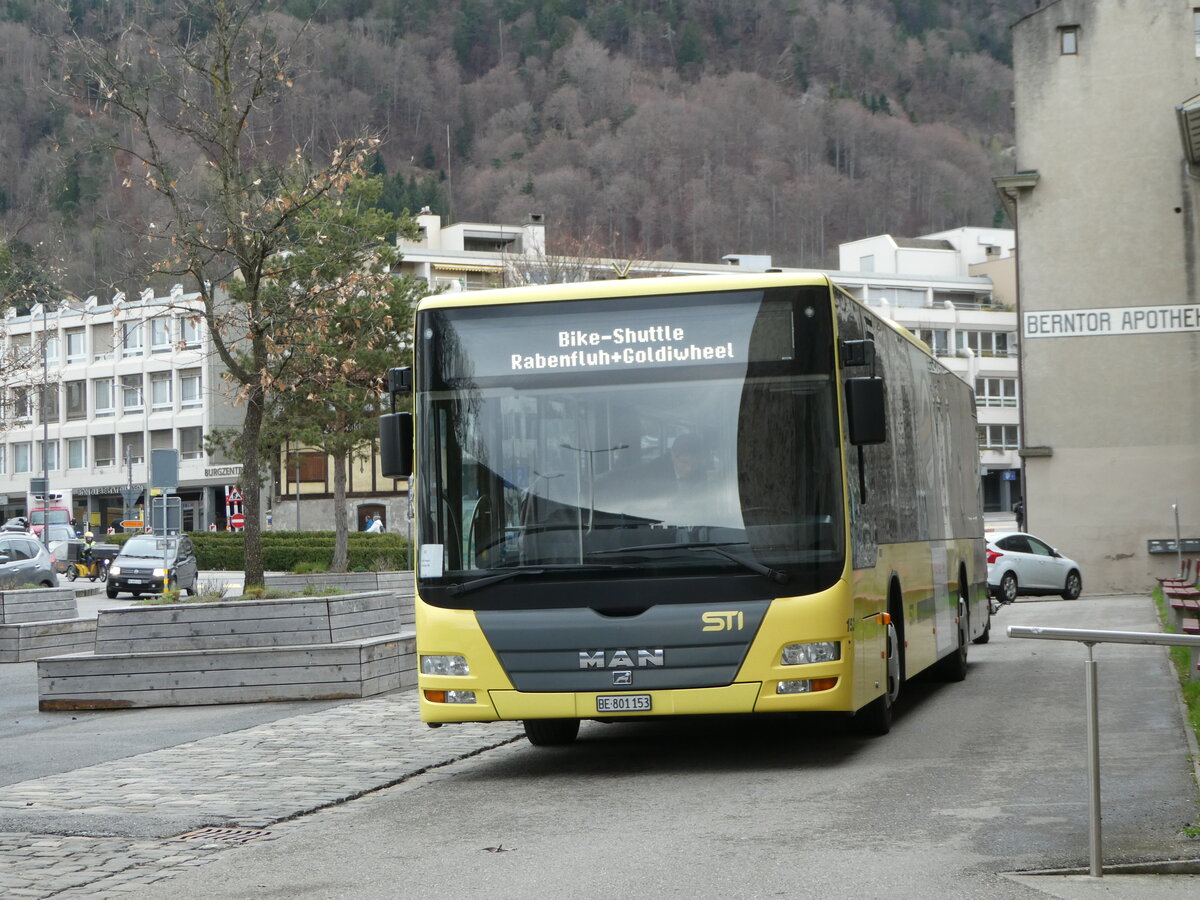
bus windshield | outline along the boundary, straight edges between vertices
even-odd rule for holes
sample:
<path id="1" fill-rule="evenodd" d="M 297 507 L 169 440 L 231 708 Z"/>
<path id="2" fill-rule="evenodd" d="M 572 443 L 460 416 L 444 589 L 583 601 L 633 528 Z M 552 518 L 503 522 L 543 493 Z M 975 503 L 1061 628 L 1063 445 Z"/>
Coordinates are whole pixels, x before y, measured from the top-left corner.
<path id="1" fill-rule="evenodd" d="M 511 570 L 592 579 L 644 574 L 657 576 L 763 572 L 773 575 L 780 593 L 816 590 L 835 581 L 844 563 L 842 475 L 828 290 L 793 287 L 722 294 L 549 303 L 502 307 L 436 309 L 418 318 L 418 333 L 427 340 L 420 395 L 419 501 L 422 554 L 419 575 L 427 587 L 489 585 Z M 487 607 L 487 591 L 471 593 L 471 606 Z"/>

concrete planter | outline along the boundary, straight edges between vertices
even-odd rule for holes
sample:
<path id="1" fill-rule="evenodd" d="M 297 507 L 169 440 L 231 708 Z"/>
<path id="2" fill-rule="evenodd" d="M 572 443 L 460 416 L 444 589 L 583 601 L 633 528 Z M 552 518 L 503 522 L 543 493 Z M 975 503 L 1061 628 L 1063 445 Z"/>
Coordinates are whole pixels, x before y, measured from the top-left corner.
<path id="1" fill-rule="evenodd" d="M 6 591 L 0 592 L 0 664 L 34 661 L 42 657 L 83 651 L 92 648 L 96 627 L 96 620 L 79 618 L 75 592 L 70 588 L 41 588 Z"/>
<path id="2" fill-rule="evenodd" d="M 376 590 L 325 597 L 305 596 L 273 600 L 175 604 L 102 610 L 97 617 L 94 652 L 39 659 L 39 705 L 42 710 L 97 709 L 362 697 L 415 684 L 415 638 L 410 627 L 402 626 L 402 607 L 407 606 L 411 620 L 412 594 L 402 598 L 397 592 Z"/>
<path id="3" fill-rule="evenodd" d="M 77 614 L 76 594 L 72 588 L 33 588 L 27 589 L 0 591 L 0 624 L 12 624 L 74 618 Z"/>

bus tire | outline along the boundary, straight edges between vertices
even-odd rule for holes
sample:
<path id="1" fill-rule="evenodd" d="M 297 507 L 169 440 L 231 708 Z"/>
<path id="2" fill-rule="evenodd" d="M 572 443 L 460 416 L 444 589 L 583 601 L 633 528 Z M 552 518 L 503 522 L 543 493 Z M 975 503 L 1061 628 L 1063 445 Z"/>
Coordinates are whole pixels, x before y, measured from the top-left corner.
<path id="1" fill-rule="evenodd" d="M 530 743 L 535 746 L 561 746 L 571 744 L 577 737 L 581 721 L 577 719 L 525 719 L 523 723 L 525 734 Z"/>
<path id="2" fill-rule="evenodd" d="M 860 735 L 869 737 L 886 735 L 890 730 L 892 722 L 892 703 L 891 696 L 886 692 L 853 714 L 850 720 L 850 726 L 853 732 Z"/>
<path id="3" fill-rule="evenodd" d="M 956 649 L 950 654 L 938 661 L 934 668 L 934 675 L 939 680 L 950 682 L 957 682 L 965 680 L 968 670 L 968 646 L 969 622 L 966 601 L 960 597 L 958 612 L 959 619 L 956 625 L 956 631 L 958 636 Z"/>

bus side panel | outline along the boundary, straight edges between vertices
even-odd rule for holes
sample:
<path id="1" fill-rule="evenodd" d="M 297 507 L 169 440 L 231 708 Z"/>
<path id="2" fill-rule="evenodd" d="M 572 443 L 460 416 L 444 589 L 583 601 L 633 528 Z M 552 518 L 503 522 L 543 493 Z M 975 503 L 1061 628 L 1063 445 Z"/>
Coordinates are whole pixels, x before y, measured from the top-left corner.
<path id="1" fill-rule="evenodd" d="M 902 600 L 902 622 L 896 623 L 904 644 L 904 677 L 912 677 L 958 647 L 958 607 L 960 572 L 964 570 L 969 587 L 970 637 L 978 636 L 986 623 L 986 568 L 984 564 L 972 389 L 905 336 L 848 295 L 837 292 L 837 321 L 840 340 L 874 340 L 876 361 L 873 374 L 884 377 L 887 408 L 887 442 L 859 448 L 846 443 L 846 465 L 851 544 L 857 597 L 878 590 L 880 609 L 886 609 L 891 583 L 899 583 Z M 842 377 L 869 372 L 849 369 Z"/>

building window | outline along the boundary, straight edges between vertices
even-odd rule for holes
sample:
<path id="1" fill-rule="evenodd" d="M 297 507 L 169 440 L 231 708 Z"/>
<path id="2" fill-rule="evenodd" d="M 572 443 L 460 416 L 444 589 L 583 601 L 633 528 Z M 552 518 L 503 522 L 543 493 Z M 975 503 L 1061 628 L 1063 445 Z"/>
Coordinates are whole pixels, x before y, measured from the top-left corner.
<path id="1" fill-rule="evenodd" d="M 115 446 L 115 435 L 98 435 L 93 437 L 93 453 L 94 465 L 98 467 L 112 467 L 116 465 Z"/>
<path id="2" fill-rule="evenodd" d="M 179 325 L 179 340 L 185 347 L 194 348 L 200 346 L 200 319 L 198 315 L 185 315 L 179 317 L 178 321 Z"/>
<path id="3" fill-rule="evenodd" d="M 121 438 L 121 463 L 141 464 L 144 460 L 144 432 L 139 432 L 122 433 Z"/>
<path id="4" fill-rule="evenodd" d="M 40 471 L 55 471 L 59 469 L 59 442 L 56 440 L 46 442 L 38 441 L 41 466 Z"/>
<path id="5" fill-rule="evenodd" d="M 141 322 L 126 322 L 121 324 L 122 348 L 122 356 L 127 357 L 141 356 L 143 352 L 143 330 Z"/>
<path id="6" fill-rule="evenodd" d="M 168 449 L 174 448 L 173 437 L 173 430 L 169 429 L 158 429 L 150 431 L 150 446 L 151 450 Z"/>
<path id="7" fill-rule="evenodd" d="M 1063 55 L 1076 55 L 1078 50 L 1079 26 L 1073 25 L 1071 26 L 1063 26 L 1059 28 L 1060 44 L 1060 53 Z"/>
<path id="8" fill-rule="evenodd" d="M 112 378 L 100 378 L 93 381 L 94 393 L 94 407 L 96 416 L 110 416 L 114 414 L 114 398 L 113 394 L 114 382 Z"/>
<path id="9" fill-rule="evenodd" d="M 201 405 L 202 401 L 201 394 L 201 369 L 184 369 L 180 373 L 180 402 L 182 407 L 193 407 Z"/>
<path id="10" fill-rule="evenodd" d="M 976 405 L 980 407 L 1016 407 L 1017 401 L 1016 379 L 1008 378 L 977 378 L 975 383 L 976 397 Z"/>
<path id="11" fill-rule="evenodd" d="M 153 318 L 150 323 L 151 331 L 151 347 L 152 353 L 166 352 L 171 349 L 170 319 L 164 316 Z"/>
<path id="12" fill-rule="evenodd" d="M 150 374 L 151 388 L 151 401 L 152 409 L 157 410 L 170 409 L 172 405 L 172 388 L 173 372 L 163 372 Z"/>
<path id="13" fill-rule="evenodd" d="M 1193 8 L 1193 25 L 1195 54 L 1196 58 L 1200 58 L 1200 8 Z"/>
<path id="14" fill-rule="evenodd" d="M 86 467 L 86 447 L 84 438 L 67 439 L 67 463 L 69 469 L 80 469 Z"/>
<path id="15" fill-rule="evenodd" d="M 13 443 L 13 453 L 14 459 L 13 474 L 19 474 L 28 473 L 32 471 L 32 446 L 30 442 Z"/>
<path id="16" fill-rule="evenodd" d="M 966 331 L 958 330 L 956 334 L 956 346 L 958 350 L 971 349 L 976 356 L 991 357 L 1005 357 L 1017 355 L 1017 345 L 1014 334 L 1006 332 L 978 331 Z"/>
<path id="17" fill-rule="evenodd" d="M 57 367 L 60 363 L 60 341 L 57 332 L 48 332 L 43 335 L 42 343 L 43 345 L 43 353 L 47 366 Z"/>
<path id="18" fill-rule="evenodd" d="M 92 338 L 93 360 L 105 360 L 113 358 L 113 323 L 99 323 L 92 326 Z"/>
<path id="19" fill-rule="evenodd" d="M 313 483 L 324 483 L 326 479 L 326 458 L 325 454 L 315 451 L 288 452 L 286 459 L 287 475 L 294 485 L 297 474 L 298 466 L 299 481 Z"/>
<path id="20" fill-rule="evenodd" d="M 67 363 L 82 362 L 86 361 L 86 332 L 82 327 L 65 331 L 66 343 Z"/>
<path id="21" fill-rule="evenodd" d="M 60 407 L 59 384 L 53 383 L 38 386 L 38 392 L 41 396 L 40 411 L 41 415 L 40 421 L 56 423 L 60 420 Z"/>
<path id="22" fill-rule="evenodd" d="M 979 448 L 983 450 L 1015 450 L 1019 448 L 1019 440 L 1018 425 L 982 425 L 977 428 L 978 434 Z"/>
<path id="23" fill-rule="evenodd" d="M 122 401 L 122 412 L 140 412 L 144 409 L 143 390 L 143 378 L 141 374 L 121 375 Z"/>
<path id="24" fill-rule="evenodd" d="M 204 457 L 203 444 L 203 435 L 201 426 L 179 428 L 179 444 L 182 459 L 200 459 Z"/>
<path id="25" fill-rule="evenodd" d="M 0 474 L 4 474 L 7 473 L 7 445 L 0 444 Z"/>
<path id="26" fill-rule="evenodd" d="M 945 329 L 918 328 L 914 330 L 914 335 L 928 346 L 936 356 L 948 356 L 949 331 Z"/>
<path id="27" fill-rule="evenodd" d="M 13 397 L 12 406 L 14 418 L 18 421 L 29 421 L 32 417 L 32 410 L 31 389 L 27 386 L 23 386 L 13 388 Z"/>
<path id="28" fill-rule="evenodd" d="M 67 421 L 85 419 L 87 415 L 86 390 L 86 382 L 82 380 L 67 382 L 65 386 L 66 406 L 66 417 Z"/>

